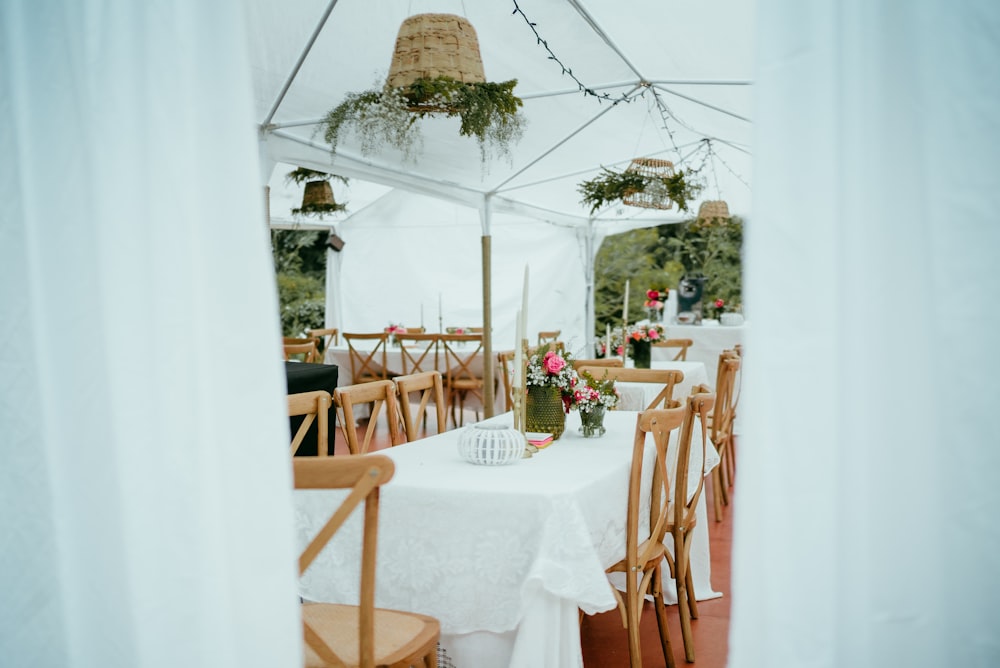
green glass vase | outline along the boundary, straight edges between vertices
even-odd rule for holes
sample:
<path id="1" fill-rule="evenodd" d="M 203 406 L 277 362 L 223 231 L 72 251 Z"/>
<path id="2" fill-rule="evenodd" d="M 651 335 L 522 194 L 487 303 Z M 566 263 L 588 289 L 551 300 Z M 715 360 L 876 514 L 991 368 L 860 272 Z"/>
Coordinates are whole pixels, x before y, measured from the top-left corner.
<path id="1" fill-rule="evenodd" d="M 586 438 L 594 438 L 603 436 L 606 430 L 603 425 L 605 410 L 604 405 L 595 407 L 588 411 L 580 411 L 582 435 Z"/>
<path id="2" fill-rule="evenodd" d="M 525 413 L 526 417 L 525 431 L 553 434 L 554 440 L 559 438 L 565 429 L 565 415 L 560 388 L 553 386 L 527 386 L 527 392 Z"/>
<path id="3" fill-rule="evenodd" d="M 649 369 L 651 362 L 651 341 L 631 341 L 633 363 L 635 368 Z"/>

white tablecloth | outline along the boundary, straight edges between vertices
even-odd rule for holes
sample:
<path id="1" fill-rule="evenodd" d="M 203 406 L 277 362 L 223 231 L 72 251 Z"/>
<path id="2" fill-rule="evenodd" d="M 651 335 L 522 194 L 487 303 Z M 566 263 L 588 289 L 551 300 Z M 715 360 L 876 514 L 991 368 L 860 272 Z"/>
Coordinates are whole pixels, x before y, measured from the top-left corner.
<path id="1" fill-rule="evenodd" d="M 714 378 L 710 384 L 705 365 L 700 362 L 663 361 L 651 361 L 651 369 L 671 369 L 680 370 L 684 375 L 684 379 L 674 387 L 673 398 L 680 400 L 689 395 L 692 387 L 699 384 L 706 384 L 714 388 Z M 622 410 L 633 411 L 644 410 L 662 389 L 662 385 L 647 383 L 617 382 L 616 386 L 621 396 L 618 408 Z"/>
<path id="2" fill-rule="evenodd" d="M 714 387 L 717 374 L 718 358 L 722 351 L 743 343 L 747 325 L 738 326 L 706 325 L 666 325 L 665 330 L 665 338 L 689 338 L 694 342 L 687 352 L 687 361 L 704 362 L 710 383 Z M 677 352 L 676 348 L 659 348 L 653 345 L 651 356 L 652 361 L 670 361 Z"/>
<path id="3" fill-rule="evenodd" d="M 462 460 L 457 453 L 458 430 L 382 451 L 396 462 L 396 476 L 382 489 L 376 605 L 431 614 L 442 622 L 442 644 L 456 666 L 482 668 L 507 666 L 574 667 L 582 665 L 577 608 L 592 613 L 614 609 L 615 602 L 604 570 L 623 555 L 627 485 L 636 412 L 612 411 L 606 415 L 607 434 L 601 439 L 585 439 L 578 433 L 579 417 L 574 411 L 567 419 L 567 429 L 562 438 L 529 459 L 504 467 L 475 466 Z M 308 601 L 357 602 L 360 520 L 356 513 L 302 579 L 302 594 Z M 329 514 L 336 491 L 296 491 L 295 496 L 298 539 L 303 546 Z M 698 526 L 693 539 L 692 564 L 695 592 L 700 599 L 718 596 L 711 588 L 708 532 L 703 496 L 698 508 Z M 510 424 L 510 414 L 492 419 Z M 675 598 L 671 580 L 665 588 Z"/>

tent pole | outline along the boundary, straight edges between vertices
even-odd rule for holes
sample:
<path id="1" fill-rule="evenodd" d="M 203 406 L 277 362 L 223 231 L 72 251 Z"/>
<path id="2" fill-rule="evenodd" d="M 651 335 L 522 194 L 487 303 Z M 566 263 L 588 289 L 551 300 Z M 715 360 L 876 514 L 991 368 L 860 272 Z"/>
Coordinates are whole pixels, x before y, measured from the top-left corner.
<path id="1" fill-rule="evenodd" d="M 483 390 L 484 418 L 493 417 L 495 395 L 494 390 L 494 373 L 492 337 L 491 298 L 491 232 L 492 204 L 491 195 L 487 194 L 484 198 L 484 205 L 481 211 L 483 232 L 482 239 L 482 279 L 483 301 Z"/>

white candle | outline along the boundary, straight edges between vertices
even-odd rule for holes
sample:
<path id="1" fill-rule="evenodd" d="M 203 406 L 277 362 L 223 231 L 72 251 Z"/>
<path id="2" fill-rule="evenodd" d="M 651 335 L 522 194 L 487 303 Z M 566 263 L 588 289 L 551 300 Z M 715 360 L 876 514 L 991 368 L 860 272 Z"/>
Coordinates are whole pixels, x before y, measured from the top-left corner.
<path id="1" fill-rule="evenodd" d="M 529 267 L 526 263 L 525 268 L 523 282 L 521 313 L 521 335 L 526 338 L 527 313 L 529 286 Z M 519 340 L 519 348 L 521 344 Z"/>
<path id="2" fill-rule="evenodd" d="M 439 314 L 439 333 L 443 333 L 443 329 L 442 302 L 442 294 L 443 293 L 439 292 L 439 302 L 438 306 Z"/>
<path id="3" fill-rule="evenodd" d="M 516 318 L 515 349 L 512 386 L 515 393 L 518 392 L 521 385 L 521 375 L 523 371 L 523 353 L 521 339 L 523 326 L 522 317 L 522 312 L 518 310 Z"/>
<path id="4" fill-rule="evenodd" d="M 606 323 L 606 340 L 605 357 L 611 358 L 612 354 L 611 345 L 612 345 L 611 338 L 611 332 L 610 323 Z"/>
<path id="5" fill-rule="evenodd" d="M 422 302 L 420 305 L 420 327 L 424 329 L 424 306 Z"/>

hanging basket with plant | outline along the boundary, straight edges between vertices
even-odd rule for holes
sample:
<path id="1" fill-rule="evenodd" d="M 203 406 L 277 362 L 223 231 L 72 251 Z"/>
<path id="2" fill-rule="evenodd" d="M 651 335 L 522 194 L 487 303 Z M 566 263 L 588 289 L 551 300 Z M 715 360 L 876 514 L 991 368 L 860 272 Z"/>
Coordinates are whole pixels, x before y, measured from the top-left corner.
<path id="1" fill-rule="evenodd" d="M 328 112 L 322 123 L 324 137 L 334 152 L 346 129 L 354 130 L 361 139 L 361 153 L 369 156 L 386 143 L 401 151 L 406 160 L 413 161 L 422 144 L 418 120 L 429 115 L 441 115 L 460 118 L 460 135 L 476 138 L 484 164 L 493 152 L 509 156 L 510 146 L 521 138 L 525 121 L 519 110 L 523 103 L 513 92 L 517 79 L 496 83 L 485 81 L 475 29 L 464 18 L 449 14 L 421 14 L 406 19 L 400 28 L 388 78 L 382 87 L 347 95 L 343 102 Z"/>
<path id="2" fill-rule="evenodd" d="M 330 179 L 335 178 L 347 184 L 348 180 L 341 176 L 300 167 L 286 174 L 286 181 L 298 184 L 305 183 L 301 207 L 292 209 L 292 214 L 296 216 L 313 216 L 321 218 L 328 214 L 346 210 L 346 204 L 338 203 L 334 200 Z"/>
<path id="3" fill-rule="evenodd" d="M 604 206 L 618 201 L 631 206 L 661 209 L 670 209 L 675 202 L 681 211 L 688 211 L 688 202 L 695 198 L 702 189 L 702 185 L 696 181 L 696 173 L 690 170 L 673 170 L 672 162 L 649 159 L 635 159 L 627 170 L 619 172 L 604 168 L 600 176 L 579 184 L 578 190 L 583 196 L 582 203 L 590 206 L 591 215 Z M 664 163 L 651 166 L 645 163 Z"/>

